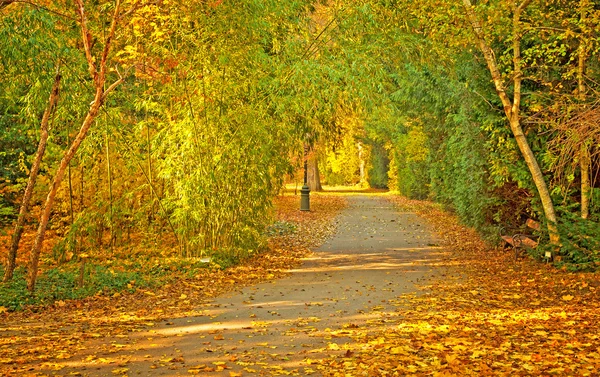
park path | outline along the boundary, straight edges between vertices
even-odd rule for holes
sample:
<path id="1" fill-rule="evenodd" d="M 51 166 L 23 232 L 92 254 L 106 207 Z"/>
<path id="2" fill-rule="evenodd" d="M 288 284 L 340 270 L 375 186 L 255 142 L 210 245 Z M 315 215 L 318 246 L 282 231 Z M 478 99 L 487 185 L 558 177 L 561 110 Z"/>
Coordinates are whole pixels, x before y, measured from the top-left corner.
<path id="1" fill-rule="evenodd" d="M 104 355 L 99 351 L 93 359 L 73 358 L 56 375 L 78 372 L 85 376 L 180 376 L 193 375 L 220 376 L 321 375 L 312 361 L 334 354 L 343 354 L 350 338 L 345 335 L 347 330 L 367 332 L 381 330 L 390 319 L 403 315 L 396 298 L 403 294 L 419 292 L 419 287 L 432 277 L 445 272 L 437 265 L 444 250 L 438 246 L 438 240 L 422 219 L 411 213 L 400 212 L 382 195 L 357 195 L 348 197 L 349 205 L 337 218 L 337 232 L 331 238 L 285 278 L 245 288 L 223 296 L 203 305 L 199 316 L 179 318 L 158 324 L 150 330 L 133 334 L 121 342 L 117 339 L 112 340 L 114 350 Z M 101 361 L 105 358 L 120 361 L 108 364 Z"/>

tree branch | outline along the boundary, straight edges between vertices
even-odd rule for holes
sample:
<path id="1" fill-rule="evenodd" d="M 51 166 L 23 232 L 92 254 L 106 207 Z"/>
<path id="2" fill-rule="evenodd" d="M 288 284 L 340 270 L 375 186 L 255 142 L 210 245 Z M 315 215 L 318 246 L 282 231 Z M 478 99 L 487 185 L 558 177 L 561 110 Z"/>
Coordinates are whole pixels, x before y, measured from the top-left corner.
<path id="1" fill-rule="evenodd" d="M 524 0 L 515 10 L 513 16 L 513 61 L 514 73 L 513 82 L 514 86 L 513 103 L 511 114 L 514 117 L 518 117 L 520 112 L 520 107 L 522 94 L 521 91 L 523 74 L 521 64 L 522 60 L 521 55 L 521 41 L 522 37 L 521 32 L 521 14 L 530 2 L 530 0 Z"/>
<path id="2" fill-rule="evenodd" d="M 531 0 L 525 0 L 516 8 L 515 13 L 517 13 L 520 15 L 523 11 L 531 2 Z"/>
<path id="3" fill-rule="evenodd" d="M 1 9 L 15 2 L 17 0 L 0 0 L 0 9 Z"/>
<path id="4" fill-rule="evenodd" d="M 101 100 L 102 100 L 103 103 L 104 101 L 110 93 L 111 92 L 119 85 L 124 82 L 124 78 L 122 77 L 119 78 L 119 79 L 112 84 L 103 92 Z"/>
<path id="5" fill-rule="evenodd" d="M 91 47 L 91 34 L 88 29 L 84 6 L 82 0 L 76 0 L 77 10 L 80 17 L 81 30 L 82 34 L 82 38 L 84 49 L 85 54 L 88 65 L 89 72 L 96 85 L 97 75 L 97 71 L 92 54 Z"/>
<path id="6" fill-rule="evenodd" d="M 100 66 L 100 74 L 104 79 L 106 72 L 106 64 L 111 45 L 112 40 L 114 37 L 117 25 L 119 20 L 120 4 L 121 4 L 120 0 L 117 0 L 116 3 L 114 12 L 111 24 L 109 33 L 105 42 L 104 48 L 102 54 Z"/>
<path id="7" fill-rule="evenodd" d="M 35 3 L 31 1 L 23 0 L 0 0 L 0 10 L 3 8 L 8 6 L 14 3 L 21 3 L 33 6 L 33 7 L 41 9 L 67 19 L 71 20 L 75 20 L 77 19 L 66 14 Z"/>
<path id="8" fill-rule="evenodd" d="M 495 86 L 495 88 L 503 105 L 506 116 L 510 119 L 513 105 L 506 92 L 495 56 L 494 52 L 485 40 L 482 23 L 475 13 L 474 8 L 470 0 L 463 0 L 463 4 L 466 12 L 467 18 L 474 32 L 477 41 L 483 54 L 487 64 Z"/>

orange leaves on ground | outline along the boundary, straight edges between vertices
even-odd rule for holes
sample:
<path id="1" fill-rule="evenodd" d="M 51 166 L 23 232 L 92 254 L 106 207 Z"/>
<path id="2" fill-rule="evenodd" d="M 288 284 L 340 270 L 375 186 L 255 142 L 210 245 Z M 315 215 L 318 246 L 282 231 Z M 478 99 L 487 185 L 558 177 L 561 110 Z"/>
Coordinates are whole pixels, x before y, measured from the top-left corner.
<path id="1" fill-rule="evenodd" d="M 515 262 L 511 252 L 488 248 L 472 230 L 460 226 L 455 218 L 443 212 L 436 205 L 395 198 L 404 209 L 416 212 L 427 218 L 445 240 L 445 247 L 452 252 L 441 263 L 447 266 L 447 272 L 441 276 L 421 296 L 410 295 L 398 299 L 398 316 L 384 333 L 355 333 L 352 354 L 339 355 L 322 361 L 320 367 L 325 376 L 341 376 L 359 374 L 373 376 L 405 375 L 434 376 L 489 376 L 500 375 L 523 376 L 536 375 L 553 376 L 595 376 L 600 374 L 600 298 L 597 290 L 600 285 L 598 274 L 572 274 L 526 259 Z"/>
<path id="2" fill-rule="evenodd" d="M 128 361 L 120 361 L 112 357 L 117 349 L 134 348 L 129 342 L 129 333 L 145 330 L 164 318 L 177 318 L 202 314 L 198 307 L 217 295 L 284 275 L 286 270 L 298 264 L 301 258 L 309 254 L 309 248 L 317 245 L 335 229 L 331 225 L 333 219 L 346 203 L 345 198 L 325 195 L 314 195 L 312 199 L 312 213 L 299 213 L 299 196 L 282 196 L 274 200 L 277 220 L 292 222 L 297 225 L 297 232 L 270 238 L 269 243 L 270 249 L 246 261 L 242 264 L 225 270 L 214 268 L 204 270 L 193 278 L 186 278 L 182 275 L 176 284 L 168 284 L 153 290 L 139 289 L 135 292 L 109 296 L 101 294 L 82 300 L 59 301 L 50 307 L 32 307 L 21 312 L 8 312 L 0 306 L 0 376 L 21 376 L 27 373 L 41 373 L 66 368 L 61 362 L 66 359 L 98 364 L 114 363 L 119 366 L 113 370 L 117 376 L 126 370 Z M 203 375 L 207 372 L 227 370 L 226 364 L 191 366 L 188 373 Z M 103 337 L 119 337 L 119 343 L 105 343 Z M 170 364 L 184 361 L 177 358 L 169 358 L 160 362 Z M 214 341 L 224 341 L 223 335 L 215 334 Z M 229 376 L 237 376 L 234 371 Z M 132 289 L 135 283 L 129 282 Z"/>

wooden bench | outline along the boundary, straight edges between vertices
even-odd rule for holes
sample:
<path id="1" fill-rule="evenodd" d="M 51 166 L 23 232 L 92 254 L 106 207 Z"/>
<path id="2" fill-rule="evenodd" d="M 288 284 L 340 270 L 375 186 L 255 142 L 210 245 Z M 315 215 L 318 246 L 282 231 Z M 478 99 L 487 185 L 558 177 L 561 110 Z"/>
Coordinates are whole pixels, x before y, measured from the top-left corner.
<path id="1" fill-rule="evenodd" d="M 515 254 L 515 259 L 518 259 L 519 254 L 522 250 L 529 249 L 533 249 L 537 247 L 538 243 L 535 236 L 519 233 L 517 233 L 511 236 L 505 235 L 501 235 L 501 237 L 505 242 L 513 247 Z M 526 220 L 526 226 L 531 229 L 536 231 L 540 230 L 541 226 L 539 222 L 531 219 Z"/>

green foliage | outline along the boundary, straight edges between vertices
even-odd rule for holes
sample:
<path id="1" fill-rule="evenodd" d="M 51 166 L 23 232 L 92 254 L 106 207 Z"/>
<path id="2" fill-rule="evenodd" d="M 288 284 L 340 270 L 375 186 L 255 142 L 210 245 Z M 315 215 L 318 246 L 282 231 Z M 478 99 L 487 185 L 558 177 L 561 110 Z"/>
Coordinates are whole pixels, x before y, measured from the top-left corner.
<path id="1" fill-rule="evenodd" d="M 394 162 L 394 166 L 397 170 L 395 186 L 400 193 L 410 198 L 422 199 L 426 198 L 429 192 L 429 183 L 427 167 L 426 163 L 429 152 L 426 145 L 426 137 L 421 126 L 414 126 L 411 124 L 407 124 L 407 134 L 399 134 L 394 144 L 395 149 Z"/>
<path id="2" fill-rule="evenodd" d="M 500 117 L 489 109 L 489 105 L 481 99 L 481 90 L 476 79 L 483 69 L 463 56 L 461 62 L 452 67 L 454 73 L 450 76 L 438 66 L 428 64 L 417 66 L 407 65 L 403 74 L 393 75 L 398 89 L 391 96 L 398 105 L 398 109 L 406 120 L 390 146 L 394 154 L 392 164 L 397 172 L 393 176 L 393 183 L 400 192 L 410 197 L 420 198 L 431 197 L 455 210 L 463 222 L 484 232 L 494 233 L 491 227 L 500 198 L 493 198 L 493 190 L 511 178 L 509 170 L 513 167 L 505 159 L 506 153 L 497 152 L 498 145 L 511 151 L 515 148 L 513 143 L 506 143 L 506 131 Z"/>
<path id="3" fill-rule="evenodd" d="M 384 147 L 377 143 L 373 143 L 371 147 L 372 152 L 371 157 L 370 166 L 368 174 L 369 186 L 373 188 L 388 188 L 388 174 L 390 162 L 387 151 Z"/>
<path id="4" fill-rule="evenodd" d="M 86 262 L 84 276 L 84 286 L 80 287 L 78 283 L 80 274 L 81 262 L 76 259 L 45 271 L 38 280 L 39 284 L 34 295 L 27 291 L 24 276 L 27 271 L 23 268 L 16 268 L 15 277 L 11 282 L 0 284 L 0 307 L 4 307 L 10 310 L 19 310 L 28 305 L 49 305 L 58 300 L 65 300 L 78 299 L 96 295 L 112 295 L 117 292 L 131 292 L 141 288 L 151 288 L 185 279 L 190 279 L 194 277 L 200 272 L 208 268 L 225 268 L 240 261 L 239 256 L 234 262 L 230 253 L 224 253 L 219 256 L 213 257 L 210 263 L 198 258 L 167 258 L 159 256 L 141 255 L 117 255 L 115 260 Z M 4 273 L 4 267 L 0 266 L 0 274 Z"/>
<path id="5" fill-rule="evenodd" d="M 0 225 L 4 225 L 9 224 L 12 219 L 13 219 L 15 215 L 15 211 L 12 206 L 7 206 L 7 204 L 2 201 L 0 201 Z"/>
<path id="6" fill-rule="evenodd" d="M 78 287 L 79 271 L 80 263 L 70 263 L 59 267 L 51 269 L 40 276 L 37 291 L 33 294 L 27 291 L 23 276 L 25 272 L 23 268 L 18 268 L 15 272 L 15 277 L 11 282 L 0 285 L 0 305 L 10 310 L 20 310 L 26 305 L 48 305 L 59 300 L 79 299 L 100 293 L 108 294 L 129 289 L 127 285 L 133 282 L 138 285 L 144 285 L 138 273 L 134 272 L 117 271 L 103 266 L 87 266 L 83 287 Z M 2 274 L 4 268 L 0 268 Z"/>
<path id="7" fill-rule="evenodd" d="M 576 208 L 571 208 L 558 205 L 557 209 L 560 215 L 559 229 L 561 237 L 561 245 L 559 255 L 561 259 L 556 265 L 564 266 L 570 270 L 577 271 L 596 271 L 600 265 L 600 223 L 595 219 L 583 219 L 576 214 Z M 544 245 L 541 250 L 554 251 L 551 245 Z"/>

